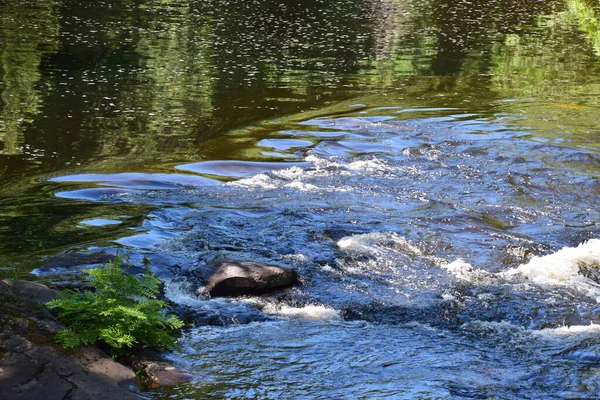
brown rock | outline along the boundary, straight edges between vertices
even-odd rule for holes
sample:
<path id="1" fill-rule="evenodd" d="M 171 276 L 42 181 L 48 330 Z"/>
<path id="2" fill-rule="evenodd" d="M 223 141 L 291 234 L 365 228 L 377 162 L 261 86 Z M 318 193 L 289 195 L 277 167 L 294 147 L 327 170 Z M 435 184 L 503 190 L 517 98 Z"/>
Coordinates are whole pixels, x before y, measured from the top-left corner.
<path id="1" fill-rule="evenodd" d="M 188 382 L 193 379 L 194 376 L 168 363 L 160 361 L 142 360 L 137 360 L 132 362 L 132 366 L 139 374 L 144 385 L 150 388 L 157 388 L 163 386 L 174 386 L 183 383 Z"/>
<path id="2" fill-rule="evenodd" d="M 250 294 L 261 294 L 288 287 L 297 282 L 297 273 L 292 269 L 250 261 L 224 260 L 218 263 L 218 268 L 209 278 L 205 288 L 211 296 L 236 296 Z"/>

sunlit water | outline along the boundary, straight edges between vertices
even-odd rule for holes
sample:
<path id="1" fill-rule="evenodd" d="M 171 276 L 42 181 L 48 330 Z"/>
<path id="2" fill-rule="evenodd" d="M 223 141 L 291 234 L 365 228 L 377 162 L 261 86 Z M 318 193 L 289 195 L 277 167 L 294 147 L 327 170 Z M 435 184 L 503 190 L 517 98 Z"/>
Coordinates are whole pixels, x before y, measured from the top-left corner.
<path id="1" fill-rule="evenodd" d="M 166 296 L 193 322 L 180 341 L 184 352 L 164 355 L 195 376 L 191 383 L 141 395 L 150 398 L 348 399 L 352 398 L 519 399 L 599 398 L 600 360 L 600 150 L 600 45 L 597 7 L 580 0 L 540 2 L 369 1 L 277 2 L 176 1 L 135 4 L 21 1 L 0 3 L 0 95 L 0 178 L 0 241 L 2 274 L 56 283 L 79 278 L 80 269 L 48 262 L 56 253 L 123 252 L 132 266 L 150 266 L 165 282 Z M 219 258 L 247 259 L 296 268 L 301 278 L 300 286 L 268 296 L 213 300 L 199 295 L 198 269 Z"/>
<path id="2" fill-rule="evenodd" d="M 286 147 L 274 140 L 256 146 L 294 156 L 290 164 L 216 161 L 177 166 L 176 170 L 189 170 L 223 180 L 179 179 L 177 174 L 69 175 L 52 179 L 57 182 L 100 182 L 100 187 L 57 192 L 57 196 L 109 202 L 144 203 L 156 206 L 142 224 L 143 232 L 116 240 L 127 247 L 133 259 L 143 254 L 167 281 L 167 295 L 183 308 L 196 314 L 198 326 L 187 331 L 182 341 L 184 354 L 169 356 L 174 362 L 197 375 L 195 382 L 161 395 L 176 398 L 384 398 L 388 397 L 479 398 L 559 398 L 597 395 L 598 345 L 599 288 L 598 191 L 588 171 L 598 164 L 596 153 L 533 141 L 506 118 L 485 118 L 452 110 L 435 109 L 436 117 L 392 117 L 377 109 L 364 109 L 346 116 L 313 118 L 293 125 L 269 125 L 282 144 L 292 136 L 300 146 Z M 206 262 L 221 257 L 256 260 L 295 267 L 302 277 L 302 286 L 275 296 L 235 300 L 205 299 L 196 294 L 201 285 L 192 272 Z"/>

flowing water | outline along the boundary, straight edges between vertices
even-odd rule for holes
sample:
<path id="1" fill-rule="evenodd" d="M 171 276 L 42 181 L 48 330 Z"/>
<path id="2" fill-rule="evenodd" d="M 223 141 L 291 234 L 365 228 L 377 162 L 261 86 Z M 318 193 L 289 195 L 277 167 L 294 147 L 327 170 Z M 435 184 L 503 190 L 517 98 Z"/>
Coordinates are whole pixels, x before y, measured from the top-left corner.
<path id="1" fill-rule="evenodd" d="M 193 382 L 140 395 L 147 398 L 366 399 L 587 399 L 600 398 L 600 7 L 594 0 L 534 1 L 479 1 L 313 0 L 300 2 L 221 0 L 95 2 L 0 0 L 0 269 L 1 274 L 56 283 L 79 278 L 80 268 L 69 268 L 65 254 L 124 253 L 132 266 L 148 266 L 164 280 L 166 295 L 195 321 L 181 339 L 182 352 L 164 356 L 194 375 Z M 270 296 L 212 300 L 199 294 L 198 269 L 220 258 L 247 259 L 296 268 L 302 285 Z"/>

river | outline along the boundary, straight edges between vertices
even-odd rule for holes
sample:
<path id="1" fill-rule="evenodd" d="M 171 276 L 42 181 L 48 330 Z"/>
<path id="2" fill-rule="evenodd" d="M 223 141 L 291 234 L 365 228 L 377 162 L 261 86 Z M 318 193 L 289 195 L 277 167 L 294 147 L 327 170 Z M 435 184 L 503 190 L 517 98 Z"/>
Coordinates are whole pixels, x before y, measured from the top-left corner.
<path id="1" fill-rule="evenodd" d="M 142 397 L 173 399 L 583 399 L 600 397 L 600 29 L 600 7 L 596 1 L 302 0 L 293 3 L 267 0 L 33 1 L 0 1 L 0 275 L 56 283 L 80 277 L 80 268 L 46 267 L 53 256 L 68 253 L 125 253 L 130 264 L 149 267 L 165 281 L 167 297 L 203 317 L 181 339 L 182 352 L 164 356 L 194 375 L 192 383 L 142 393 Z M 220 258 L 246 259 L 296 268 L 302 285 L 270 296 L 212 300 L 197 294 L 200 284 L 193 271 Z"/>

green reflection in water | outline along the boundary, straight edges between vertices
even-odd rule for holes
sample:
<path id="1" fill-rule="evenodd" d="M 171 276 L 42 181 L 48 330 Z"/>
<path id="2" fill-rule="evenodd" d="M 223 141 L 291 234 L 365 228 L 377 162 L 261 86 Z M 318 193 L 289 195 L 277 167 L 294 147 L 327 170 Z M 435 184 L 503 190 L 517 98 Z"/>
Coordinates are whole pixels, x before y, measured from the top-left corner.
<path id="1" fill-rule="evenodd" d="M 599 3 L 587 0 L 565 0 L 569 12 L 575 20 L 580 26 L 582 31 L 585 32 L 593 47 L 596 55 L 600 56 L 600 5 Z"/>
<path id="2" fill-rule="evenodd" d="M 40 63 L 45 54 L 57 51 L 58 21 L 55 2 L 25 2 L 21 7 L 11 7 L 4 3 L 0 3 L 0 24 L 2 32 L 0 40 L 0 155 L 6 155 L 27 154 L 32 160 L 44 154 L 37 154 L 31 149 L 24 149 L 24 130 L 39 113 L 42 99 Z"/>

